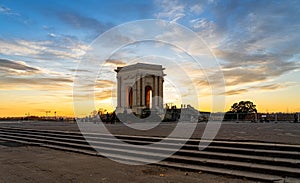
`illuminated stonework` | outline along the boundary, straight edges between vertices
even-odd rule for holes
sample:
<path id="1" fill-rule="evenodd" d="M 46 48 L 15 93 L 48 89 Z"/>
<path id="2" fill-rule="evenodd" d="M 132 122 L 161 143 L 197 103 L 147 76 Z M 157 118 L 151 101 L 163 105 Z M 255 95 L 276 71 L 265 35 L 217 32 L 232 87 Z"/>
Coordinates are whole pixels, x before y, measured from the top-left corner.
<path id="1" fill-rule="evenodd" d="M 126 109 L 127 112 L 132 112 L 138 115 L 141 115 L 143 109 L 163 109 L 163 86 L 164 78 L 165 74 L 163 72 L 164 68 L 160 65 L 138 63 L 136 64 L 130 65 L 123 67 L 119 67 L 115 70 L 117 73 L 117 112 L 122 112 Z"/>

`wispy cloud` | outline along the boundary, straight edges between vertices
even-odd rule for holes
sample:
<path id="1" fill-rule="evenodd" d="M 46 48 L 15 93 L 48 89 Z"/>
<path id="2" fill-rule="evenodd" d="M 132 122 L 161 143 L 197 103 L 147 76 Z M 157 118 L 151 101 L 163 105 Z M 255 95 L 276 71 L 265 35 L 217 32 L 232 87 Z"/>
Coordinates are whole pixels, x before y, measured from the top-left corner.
<path id="1" fill-rule="evenodd" d="M 233 95 L 237 95 L 242 94 L 253 91 L 257 92 L 257 91 L 261 92 L 268 91 L 275 91 L 281 89 L 287 89 L 289 87 L 295 86 L 298 84 L 296 83 L 286 82 L 284 83 L 275 83 L 262 85 L 254 86 L 250 86 L 245 88 L 239 89 L 235 89 L 229 90 L 221 94 L 224 94 L 228 96 Z"/>
<path id="2" fill-rule="evenodd" d="M 43 90 L 47 91 L 52 90 L 58 91 L 56 90 L 69 90 L 71 89 L 71 85 L 73 81 L 69 78 L 58 78 L 42 77 L 26 78 L 6 77 L 0 79 L 0 90 L 9 90 L 7 89 L 14 90 Z"/>
<path id="3" fill-rule="evenodd" d="M 229 96 L 230 95 L 237 95 L 242 94 L 248 92 L 248 90 L 246 89 L 235 89 L 237 90 L 232 90 L 226 91 L 225 95 Z"/>
<path id="4" fill-rule="evenodd" d="M 26 75 L 38 73 L 40 70 L 37 68 L 36 68 L 29 66 L 24 62 L 18 61 L 14 61 L 6 59 L 1 59 L 0 57 L 0 70 L 3 74 L 3 72 L 8 73 L 13 73 L 17 75 Z"/>
<path id="5" fill-rule="evenodd" d="M 229 91 L 228 94 L 238 94 L 246 92 L 247 85 L 267 83 L 271 81 L 275 82 L 284 75 L 300 69 L 299 55 L 300 49 L 300 38 L 298 32 L 300 32 L 299 20 L 300 12 L 298 11 L 300 3 L 296 1 L 283 2 L 279 1 L 216 1 L 212 2 L 207 2 L 199 3 L 201 7 L 201 16 L 191 15 L 185 10 L 185 19 L 189 19 L 190 27 L 195 31 L 203 38 L 216 56 L 222 67 L 226 81 L 226 87 L 237 87 L 236 91 Z M 282 84 L 268 86 L 275 90 L 289 86 Z M 195 81 L 200 85 L 208 86 L 210 84 L 205 81 Z M 199 4 L 190 1 L 187 6 L 193 7 Z M 264 90 L 269 87 L 257 87 L 256 90 Z M 195 49 L 192 54 L 198 53 Z M 201 52 L 199 48 L 198 52 Z"/>
<path id="6" fill-rule="evenodd" d="M 262 62 L 269 65 L 265 66 L 274 69 L 278 74 L 283 73 L 287 70 L 291 69 L 296 69 L 295 64 L 289 62 L 290 59 L 294 57 L 294 55 L 300 52 L 299 42 L 300 38 L 298 33 L 300 29 L 298 18 L 300 14 L 298 10 L 299 2 L 293 1 L 286 2 L 278 1 L 255 1 L 255 6 L 250 5 L 253 2 L 229 1 L 222 4 L 220 2 L 214 6 L 213 10 L 215 18 L 216 30 L 219 33 L 223 35 L 222 39 L 216 49 L 224 54 L 216 53 L 219 58 L 225 60 L 225 67 L 245 67 L 250 65 L 255 66 L 260 66 Z M 271 70 L 264 70 L 269 74 Z"/>
<path id="7" fill-rule="evenodd" d="M 113 26 L 113 24 L 109 22 L 102 22 L 94 18 L 85 16 L 78 13 L 69 11 L 70 12 L 58 12 L 58 14 L 57 14 L 62 21 L 68 24 L 74 28 L 81 29 L 89 29 L 97 32 L 98 34 L 103 32 L 107 30 Z"/>
<path id="8" fill-rule="evenodd" d="M 95 87 L 98 88 L 110 88 L 116 83 L 114 81 L 108 80 L 97 80 L 96 83 Z"/>
<path id="9" fill-rule="evenodd" d="M 114 81 L 110 80 L 103 79 L 99 79 L 94 82 L 92 83 L 81 83 L 81 85 L 77 87 L 79 87 L 83 88 L 79 91 L 84 91 L 89 92 L 94 90 L 95 89 L 103 89 L 101 90 L 105 89 L 112 88 L 112 87 L 115 83 Z"/>
<path id="10" fill-rule="evenodd" d="M 28 57 L 32 59 L 51 60 L 70 59 L 74 60 L 78 60 L 85 52 L 88 47 L 89 46 L 77 40 L 67 36 L 63 36 L 53 40 L 37 41 L 31 41 L 22 39 L 10 40 L 0 39 L 0 43 L 1 45 L 0 50 L 0 54 L 4 55 Z"/>
<path id="11" fill-rule="evenodd" d="M 113 99 L 112 98 L 114 94 L 112 90 L 100 90 L 102 91 L 89 92 L 85 92 L 77 93 L 75 96 L 75 98 L 73 95 L 67 95 L 71 98 L 74 97 L 73 99 L 75 99 L 77 101 L 89 101 L 87 100 L 95 98 L 95 100 L 100 101 L 109 99 Z"/>
<path id="12" fill-rule="evenodd" d="M 197 15 L 201 14 L 203 12 L 203 8 L 201 4 L 196 4 L 192 6 L 191 5 L 190 10 L 191 12 L 196 14 Z"/>
<path id="13" fill-rule="evenodd" d="M 72 73 L 76 72 L 80 72 L 87 73 L 90 71 L 86 69 L 70 69 L 68 70 L 72 72 Z"/>
<path id="14" fill-rule="evenodd" d="M 116 66 L 122 66 L 126 65 L 126 62 L 122 61 L 123 60 L 110 59 L 108 61 L 107 59 L 105 63 L 108 64 L 112 64 Z"/>
<path id="15" fill-rule="evenodd" d="M 289 57 L 285 55 L 275 54 L 251 54 L 236 52 L 228 52 L 219 50 L 215 52 L 218 58 L 225 60 L 226 62 L 222 64 L 223 66 L 223 72 L 227 81 L 227 85 L 239 85 L 247 83 L 256 82 L 261 82 L 276 78 L 284 74 L 292 71 L 296 71 L 300 69 L 300 62 L 295 62 L 289 61 Z"/>
<path id="16" fill-rule="evenodd" d="M 105 100 L 113 97 L 113 93 L 112 90 L 102 90 L 104 91 L 96 92 L 95 98 L 97 99 L 95 100 Z"/>
<path id="17" fill-rule="evenodd" d="M 156 14 L 157 18 L 162 19 L 167 19 L 170 21 L 175 22 L 184 17 L 185 15 L 185 6 L 181 1 L 173 0 L 161 0 L 163 1 L 158 1 L 156 2 L 159 8 L 160 6 L 161 10 L 160 12 Z"/>
<path id="18" fill-rule="evenodd" d="M 279 89 L 284 89 L 290 87 L 299 85 L 298 83 L 292 82 L 285 82 L 283 83 L 275 83 L 269 84 L 258 86 L 254 86 L 251 88 L 257 89 L 255 88 L 262 90 L 269 90 L 273 91 Z"/>
<path id="19" fill-rule="evenodd" d="M 0 5 L 0 13 L 8 13 L 12 11 L 8 8 L 2 5 Z"/>
<path id="20" fill-rule="evenodd" d="M 71 85 L 73 81 L 70 76 L 66 75 L 61 75 L 60 73 L 49 71 L 49 70 L 31 66 L 22 61 L 16 61 L 5 59 L 0 59 L 0 90 L 24 90 L 29 89 L 29 90 L 33 89 L 38 90 L 71 90 Z"/>
<path id="21" fill-rule="evenodd" d="M 9 8 L 5 6 L 0 4 L 0 15 L 2 13 L 3 14 L 15 16 L 19 16 L 20 15 Z"/>

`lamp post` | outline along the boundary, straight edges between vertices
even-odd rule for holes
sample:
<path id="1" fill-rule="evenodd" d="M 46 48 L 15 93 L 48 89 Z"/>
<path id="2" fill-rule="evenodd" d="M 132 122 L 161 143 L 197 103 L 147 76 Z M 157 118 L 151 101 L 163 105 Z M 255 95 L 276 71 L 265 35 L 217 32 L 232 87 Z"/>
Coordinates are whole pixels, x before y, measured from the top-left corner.
<path id="1" fill-rule="evenodd" d="M 46 115 L 46 119 L 48 117 L 48 113 L 51 113 L 51 111 L 45 111 Z"/>

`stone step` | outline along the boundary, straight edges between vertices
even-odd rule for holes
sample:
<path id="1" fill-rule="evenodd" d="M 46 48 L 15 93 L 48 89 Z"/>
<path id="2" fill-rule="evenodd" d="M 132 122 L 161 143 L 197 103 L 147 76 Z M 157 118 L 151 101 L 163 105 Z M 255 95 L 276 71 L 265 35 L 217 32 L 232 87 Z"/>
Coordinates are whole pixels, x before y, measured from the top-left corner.
<path id="1" fill-rule="evenodd" d="M 262 172 L 275 173 L 292 176 L 298 177 L 300 174 L 300 169 L 287 167 L 266 165 L 259 164 L 255 163 L 243 162 L 238 162 L 226 160 L 211 159 L 195 157 L 179 156 L 173 156 L 168 159 L 172 159 L 181 162 L 190 162 L 187 164 L 193 164 L 197 163 L 202 165 L 209 166 L 218 167 L 227 166 L 227 168 L 245 169 L 248 171 Z M 158 161 L 165 158 L 165 154 L 149 152 L 150 151 L 140 151 L 129 149 L 121 149 L 117 146 L 119 148 L 105 147 L 96 147 L 96 149 L 100 151 L 102 155 L 108 156 L 113 154 L 121 156 L 127 155 L 132 157 L 132 160 L 140 159 L 149 160 L 146 162 L 152 162 L 157 160 Z M 79 144 L 74 143 L 60 142 L 52 140 L 39 139 L 26 137 L 19 137 L 7 135 L 3 135 L 9 138 L 20 140 L 25 140 L 43 143 L 50 145 L 60 146 L 68 148 L 77 148 L 87 150 L 93 150 L 89 145 Z"/>
<path id="2" fill-rule="evenodd" d="M 300 179 L 300 171 L 299 167 L 291 168 L 293 167 L 279 166 L 263 164 L 260 164 L 256 162 L 241 162 L 228 160 L 212 159 L 195 157 L 179 156 L 174 155 L 167 159 L 167 161 L 177 162 L 181 162 L 187 164 L 199 165 L 203 166 L 216 167 L 225 167 L 229 169 L 242 170 L 253 172 L 261 173 L 265 173 L 277 175 L 285 175 L 293 177 L 299 177 Z"/>
<path id="3" fill-rule="evenodd" d="M 228 153 L 234 153 L 251 155 L 266 156 L 276 157 L 289 158 L 296 159 L 300 159 L 300 152 L 296 151 L 285 151 L 277 150 L 259 149 L 241 148 L 234 147 L 230 147 L 212 146 L 207 146 L 209 147 L 205 147 L 205 151 L 219 152 Z"/>
<path id="4" fill-rule="evenodd" d="M 253 180 L 263 181 L 270 182 L 280 182 L 284 183 L 284 178 L 280 176 L 274 175 L 264 174 L 260 173 L 256 173 L 245 171 L 235 170 L 231 170 L 224 168 L 211 167 L 195 165 L 185 164 L 181 163 L 162 161 L 164 162 L 159 162 L 158 165 L 176 168 L 187 170 L 198 171 L 210 173 L 226 175 L 235 176 Z"/>
<path id="5" fill-rule="evenodd" d="M 187 165 L 187 164 L 164 161 L 162 162 L 155 163 L 156 165 L 165 166 L 169 167 L 182 169 L 187 170 L 198 171 L 210 173 L 215 173 L 224 175 L 228 175 L 241 177 L 251 179 L 262 181 L 275 182 L 284 182 L 284 178 L 279 176 L 264 174 L 249 172 L 246 171 L 230 170 L 222 168 L 211 167 L 195 165 Z M 35 143 L 22 140 L 18 140 L 7 138 L 0 137 L 1 140 L 6 141 L 10 141 L 31 145 L 37 145 L 43 147 L 51 148 L 66 151 L 91 155 L 101 155 L 101 154 L 94 152 L 96 151 L 85 150 L 74 148 L 48 144 Z M 121 162 L 126 163 L 132 164 L 133 163 L 132 158 L 134 157 L 128 156 L 123 156 L 110 154 L 109 158 L 120 160 Z M 134 162 L 135 161 L 139 163 L 143 163 L 147 164 L 147 162 L 139 159 L 135 158 Z"/>
<path id="6" fill-rule="evenodd" d="M 243 159 L 249 160 L 264 161 L 274 164 L 275 163 L 280 163 L 285 164 L 283 163 L 294 165 L 299 163 L 299 160 L 295 160 L 287 158 L 282 158 L 259 156 L 252 155 L 252 156 L 247 155 L 243 154 L 230 153 L 218 152 L 210 152 L 194 150 L 189 150 L 181 149 L 181 150 L 177 152 L 177 154 L 182 155 L 191 155 L 195 156 L 218 157 L 224 159 L 224 158 L 229 159 L 237 159 L 237 158 L 241 161 L 243 161 Z M 133 147 L 125 144 L 121 145 L 120 146 L 119 141 L 110 139 L 113 142 L 107 142 L 102 140 L 108 140 L 106 139 L 97 139 L 97 141 L 90 141 L 94 146 L 98 145 L 104 146 L 106 145 L 112 147 L 122 147 L 126 149 L 127 148 L 133 148 Z M 47 139 L 51 139 L 70 142 L 83 144 L 87 144 L 85 140 L 70 139 L 50 136 L 52 137 L 30 134 L 29 136 L 37 137 Z M 162 144 L 162 146 L 153 146 L 150 150 L 155 152 L 155 150 L 160 151 L 158 152 L 167 151 L 174 151 L 174 148 L 169 148 L 168 144 Z M 134 146 L 134 148 L 137 148 L 141 150 L 148 150 L 148 146 Z M 16 135 L 23 136 L 25 135 L 19 132 L 14 132 L 12 133 Z M 295 152 L 287 152 L 288 157 L 291 153 L 295 155 Z M 244 150 L 253 151 L 253 149 L 244 149 L 244 148 L 240 150 Z M 263 152 L 265 151 L 260 151 Z M 269 152 L 271 151 L 266 151 Z"/>
<path id="7" fill-rule="evenodd" d="M 187 147 L 191 148 L 198 147 L 198 145 L 200 141 L 204 143 L 212 142 L 209 144 L 214 146 L 231 147 L 240 147 L 238 148 L 246 147 L 250 147 L 254 149 L 261 149 L 259 148 L 266 149 L 278 149 L 282 151 L 286 150 L 287 151 L 295 151 L 299 152 L 300 150 L 300 145 L 282 144 L 276 143 L 256 142 L 234 141 L 229 141 L 215 140 L 211 142 L 211 140 L 201 140 L 191 139 L 186 143 Z M 180 144 L 185 143 L 186 139 L 174 138 L 167 138 L 155 137 L 141 136 L 119 135 L 117 135 L 113 136 L 122 139 L 130 140 L 134 139 L 135 142 L 139 141 L 148 142 L 146 141 L 153 142 L 159 141 L 163 139 L 164 139 L 165 142 L 170 142 L 170 144 L 178 143 Z M 49 130 L 42 130 L 30 129 L 16 128 L 4 127 L 0 127 L 0 129 L 13 130 L 20 130 L 24 131 L 50 133 L 57 135 L 72 135 L 69 137 L 77 138 L 82 136 L 81 132 L 69 132 L 65 131 Z M 111 138 L 111 135 L 106 134 L 92 133 L 85 133 L 85 137 L 93 138 L 94 137 Z"/>
<path id="8" fill-rule="evenodd" d="M 36 146 L 40 146 L 42 143 L 31 142 L 26 140 L 21 140 L 10 138 L 0 136 L 0 140 L 5 141 L 18 143 L 28 145 Z"/>
<path id="9" fill-rule="evenodd" d="M 246 162 L 257 162 L 261 164 L 270 164 L 280 166 L 299 167 L 300 165 L 300 159 L 280 158 L 280 157 L 260 156 L 254 155 L 240 154 L 230 153 L 216 152 L 188 150 L 181 149 L 181 150 L 174 154 L 184 156 L 200 157 L 212 159 L 228 160 Z"/>
<path id="10" fill-rule="evenodd" d="M 258 162 L 262 164 L 269 164 L 282 166 L 299 167 L 299 159 L 295 159 L 272 157 L 260 156 L 240 154 L 230 153 L 216 152 L 212 152 L 193 150 L 189 150 L 181 149 L 175 154 L 185 156 L 202 157 L 206 158 L 215 159 L 238 161 L 247 161 Z M 168 153 L 176 151 L 176 149 L 168 148 L 164 147 L 146 146 L 134 146 L 134 147 L 129 144 L 121 144 L 117 141 L 114 142 L 92 141 L 90 142 L 96 147 L 104 147 L 106 146 L 110 148 L 114 148 L 126 150 L 134 149 L 137 151 L 145 151 L 155 153 Z M 63 142 L 68 142 L 72 143 L 71 145 L 83 144 L 88 145 L 86 148 L 92 148 L 84 141 L 86 140 L 68 139 L 64 138 L 52 137 L 45 136 L 32 134 L 33 135 L 23 135 L 25 134 L 15 132 L 14 134 L 23 137 L 33 137 L 41 139 L 56 140 Z M 4 134 L 1 131 L 0 134 Z M 6 133 L 10 135 L 12 134 Z"/>

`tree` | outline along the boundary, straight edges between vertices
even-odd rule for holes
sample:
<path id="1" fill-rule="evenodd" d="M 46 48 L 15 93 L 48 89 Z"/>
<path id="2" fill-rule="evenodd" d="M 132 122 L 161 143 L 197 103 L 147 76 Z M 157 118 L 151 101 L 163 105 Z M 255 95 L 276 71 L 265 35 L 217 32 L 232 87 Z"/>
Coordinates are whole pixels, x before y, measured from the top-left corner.
<path id="1" fill-rule="evenodd" d="M 252 104 L 254 103 L 250 101 L 241 101 L 238 103 L 234 103 L 231 107 L 230 111 L 228 112 L 237 113 L 257 113 L 256 105 Z"/>
<path id="2" fill-rule="evenodd" d="M 233 104 L 228 112 L 227 111 L 224 117 L 224 120 L 232 120 L 237 119 L 237 116 L 239 116 L 239 119 L 244 120 L 247 114 L 252 113 L 257 113 L 256 105 L 252 104 L 254 103 L 250 101 L 240 101 L 239 103 L 235 103 Z"/>

